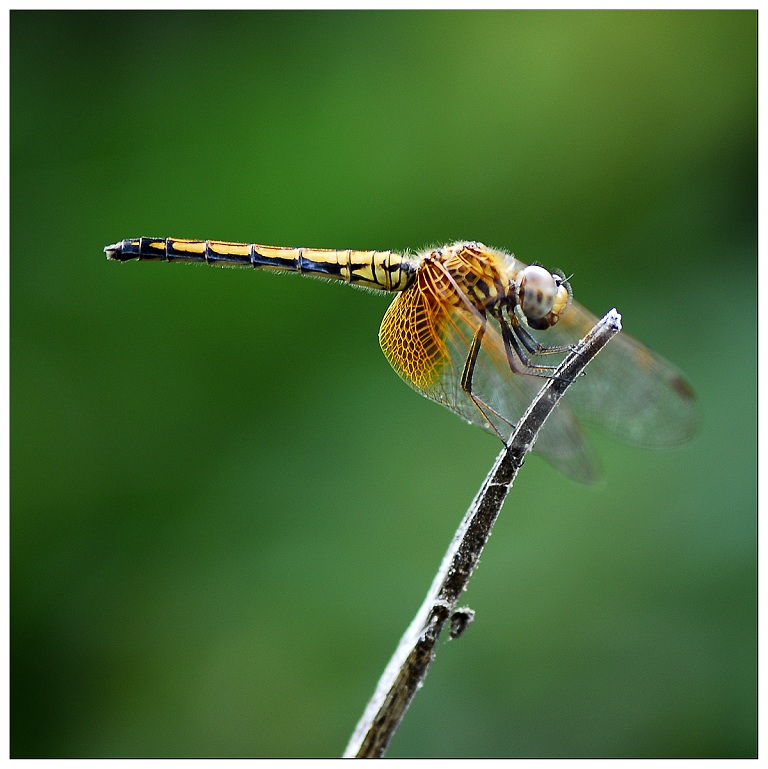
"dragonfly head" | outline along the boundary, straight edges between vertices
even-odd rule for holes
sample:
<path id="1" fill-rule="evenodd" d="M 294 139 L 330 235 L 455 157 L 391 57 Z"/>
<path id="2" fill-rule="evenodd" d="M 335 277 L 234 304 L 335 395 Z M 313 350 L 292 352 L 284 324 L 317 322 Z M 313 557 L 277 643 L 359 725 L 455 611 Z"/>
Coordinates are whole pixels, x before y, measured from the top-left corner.
<path id="1" fill-rule="evenodd" d="M 519 271 L 514 282 L 519 306 L 528 323 L 532 328 L 542 330 L 555 325 L 569 304 L 571 297 L 570 285 L 563 274 L 559 272 L 550 272 L 538 265 L 530 265 Z"/>

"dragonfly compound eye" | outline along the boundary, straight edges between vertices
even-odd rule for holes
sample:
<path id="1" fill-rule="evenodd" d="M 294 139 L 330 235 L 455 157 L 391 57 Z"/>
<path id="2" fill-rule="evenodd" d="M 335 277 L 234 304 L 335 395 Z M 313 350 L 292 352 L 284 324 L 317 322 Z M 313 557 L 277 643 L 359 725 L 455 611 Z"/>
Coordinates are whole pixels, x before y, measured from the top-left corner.
<path id="1" fill-rule="evenodd" d="M 530 265 L 521 270 L 516 279 L 518 302 L 523 313 L 527 319 L 534 320 L 543 318 L 551 312 L 558 293 L 558 286 L 553 275 L 543 268 L 535 265 Z"/>

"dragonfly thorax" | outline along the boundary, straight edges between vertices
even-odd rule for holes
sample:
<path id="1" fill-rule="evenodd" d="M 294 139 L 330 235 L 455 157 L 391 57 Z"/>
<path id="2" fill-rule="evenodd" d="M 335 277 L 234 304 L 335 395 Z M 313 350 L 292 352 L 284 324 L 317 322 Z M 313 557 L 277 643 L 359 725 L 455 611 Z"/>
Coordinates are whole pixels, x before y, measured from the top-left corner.
<path id="1" fill-rule="evenodd" d="M 460 242 L 431 251 L 423 256 L 424 261 L 437 265 L 438 270 L 431 270 L 430 282 L 439 296 L 439 300 L 448 304 L 461 304 L 468 301 L 476 308 L 482 312 L 501 304 L 513 294 L 514 288 L 508 276 L 505 262 L 496 253 L 479 243 L 471 242 Z"/>
<path id="2" fill-rule="evenodd" d="M 569 305 L 571 297 L 570 286 L 562 273 L 549 271 L 538 265 L 525 266 L 509 254 L 489 248 L 478 242 L 458 242 L 423 255 L 423 261 L 439 264 L 444 275 L 431 275 L 430 287 L 443 303 L 456 304 L 468 301 L 482 313 L 489 312 L 492 316 L 506 307 L 512 310 L 517 306 L 524 320 L 532 329 L 543 330 L 555 325 Z"/>

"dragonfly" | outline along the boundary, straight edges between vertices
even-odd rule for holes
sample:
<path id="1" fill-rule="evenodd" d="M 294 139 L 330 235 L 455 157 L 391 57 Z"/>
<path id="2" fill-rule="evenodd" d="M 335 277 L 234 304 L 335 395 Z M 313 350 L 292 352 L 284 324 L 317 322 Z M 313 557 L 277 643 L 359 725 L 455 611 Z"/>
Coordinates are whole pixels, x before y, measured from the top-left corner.
<path id="1" fill-rule="evenodd" d="M 380 348 L 397 374 L 416 391 L 507 442 L 515 426 L 547 377 L 552 377 L 559 361 L 598 319 L 573 299 L 571 286 L 563 273 L 519 261 L 514 255 L 470 240 L 415 252 L 284 247 L 222 241 L 143 237 L 119 241 L 104 248 L 108 259 L 117 261 L 142 260 L 201 263 L 290 272 L 345 282 L 349 285 L 397 294 L 385 313 L 379 332 Z M 599 464 L 586 438 L 582 423 L 590 423 L 624 442 L 649 447 L 668 447 L 688 441 L 696 431 L 698 416 L 694 392 L 679 369 L 622 331 L 595 359 L 546 421 L 533 450 L 567 476 L 581 482 L 594 482 L 600 475 Z"/>

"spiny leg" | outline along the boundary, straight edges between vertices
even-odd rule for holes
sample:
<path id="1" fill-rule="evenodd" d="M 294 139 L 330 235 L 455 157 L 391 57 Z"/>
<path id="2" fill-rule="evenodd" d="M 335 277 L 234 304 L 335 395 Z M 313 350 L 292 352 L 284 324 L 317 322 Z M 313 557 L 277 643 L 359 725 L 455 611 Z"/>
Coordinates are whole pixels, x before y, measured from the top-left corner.
<path id="1" fill-rule="evenodd" d="M 514 429 L 514 424 L 509 421 L 472 392 L 472 381 L 475 367 L 481 347 L 487 321 L 486 317 L 483 313 L 481 324 L 475 333 L 465 362 L 461 380 L 461 387 L 463 391 L 470 399 L 506 447 L 508 439 L 503 436 L 490 417 L 489 412 Z"/>
<path id="2" fill-rule="evenodd" d="M 529 332 L 524 323 L 518 322 L 517 311 L 511 318 L 511 332 L 510 337 L 518 357 L 525 366 L 531 363 L 523 353 L 516 341 L 520 341 L 526 349 L 533 355 L 561 354 L 573 352 L 576 348 L 576 344 L 566 345 L 545 345 L 541 343 Z M 501 317 L 500 322 L 503 328 L 507 325 Z M 578 376 L 584 376 L 587 371 L 582 371 Z M 557 367 L 539 367 L 553 370 Z M 514 309 L 519 311 L 519 306 Z M 509 357 L 509 349 L 507 351 Z"/>
<path id="3" fill-rule="evenodd" d="M 534 355 L 543 355 L 561 353 L 567 353 L 573 350 L 574 345 L 554 345 L 552 346 L 543 344 L 530 333 L 526 327 L 523 320 L 518 316 L 519 306 L 515 308 L 514 316 L 510 316 L 510 322 L 517 337 L 522 343 L 528 352 Z"/>
<path id="4" fill-rule="evenodd" d="M 556 366 L 544 366 L 532 363 L 525 353 L 516 333 L 519 327 L 511 328 L 505 319 L 500 314 L 498 319 L 502 332 L 502 337 L 510 369 L 517 374 L 547 378 L 554 378 L 554 374 L 557 368 Z M 559 352 L 558 348 L 547 348 L 552 352 Z"/>
<path id="5" fill-rule="evenodd" d="M 510 368 L 515 373 L 550 378 L 557 367 L 534 364 L 527 356 L 524 349 L 515 332 L 517 328 L 512 329 L 505 318 L 500 313 L 498 319 L 502 332 L 502 337 Z"/>

